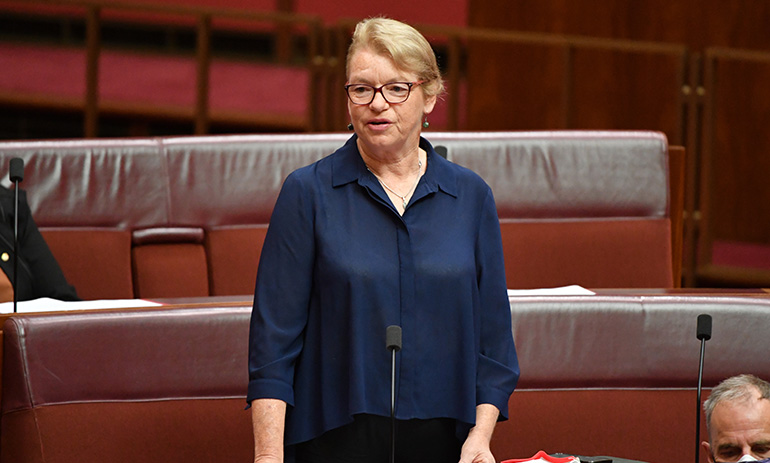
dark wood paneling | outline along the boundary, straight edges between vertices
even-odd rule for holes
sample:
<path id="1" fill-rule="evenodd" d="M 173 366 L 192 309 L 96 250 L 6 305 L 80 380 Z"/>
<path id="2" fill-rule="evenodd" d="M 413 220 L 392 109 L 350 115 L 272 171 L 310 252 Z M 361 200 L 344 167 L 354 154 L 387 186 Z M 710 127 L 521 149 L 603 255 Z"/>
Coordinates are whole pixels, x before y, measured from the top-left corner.
<path id="1" fill-rule="evenodd" d="M 474 39 L 469 41 L 467 73 L 468 85 L 468 130 L 524 130 L 565 128 L 566 95 L 564 81 L 566 70 L 565 45 L 501 42 L 492 40 Z"/>
<path id="2" fill-rule="evenodd" d="M 715 0 L 687 0 L 688 8 L 687 13 L 691 13 L 692 17 L 689 24 L 689 42 L 694 49 L 701 49 L 712 46 L 726 47 L 761 50 L 770 50 L 770 2 L 762 0 L 733 0 L 729 1 Z"/>
<path id="3" fill-rule="evenodd" d="M 520 0 L 469 0 L 469 26 L 530 33 L 592 37 L 599 41 L 625 40 L 677 44 L 687 48 L 687 66 L 678 69 L 661 56 L 632 56 L 619 51 L 577 50 L 569 62 L 575 78 L 568 87 L 568 127 L 597 129 L 642 128 L 664 130 L 672 143 L 686 145 L 688 154 L 686 225 L 685 279 L 690 284 L 700 284 L 694 279 L 697 273 L 704 284 L 718 284 L 720 273 L 714 270 L 711 259 L 711 245 L 714 240 L 770 245 L 770 214 L 762 213 L 770 199 L 770 184 L 767 180 L 770 169 L 770 142 L 766 130 L 770 106 L 770 2 L 755 0 L 645 0 L 546 0 L 535 2 Z M 741 277 L 747 285 L 760 280 L 745 277 L 747 272 L 725 274 L 724 285 L 736 285 Z M 479 48 L 476 60 L 494 59 L 494 55 Z M 471 87 L 484 84 L 468 80 Z"/>
<path id="4" fill-rule="evenodd" d="M 770 244 L 770 214 L 766 213 L 770 198 L 770 138 L 768 134 L 768 122 L 770 118 L 770 92 L 767 85 L 770 80 L 770 54 L 754 54 L 715 49 L 706 52 L 705 67 L 710 80 L 706 83 L 711 94 L 707 100 L 707 115 L 705 130 L 709 135 L 704 145 L 710 166 L 703 181 L 704 192 L 707 196 L 707 228 L 703 235 L 712 240 L 739 241 Z"/>
<path id="5" fill-rule="evenodd" d="M 572 60 L 572 88 L 571 115 L 568 127 L 579 129 L 621 129 L 660 130 L 666 134 L 671 144 L 683 144 L 682 107 L 680 100 L 681 89 L 684 82 L 685 53 L 683 49 L 673 50 L 627 46 L 610 48 L 600 47 L 575 47 Z"/>
<path id="6" fill-rule="evenodd" d="M 600 41 L 571 37 L 556 39 L 552 36 L 528 36 L 525 41 L 520 35 L 500 36 L 485 39 L 477 36 L 468 42 L 467 82 L 468 86 L 468 130 L 608 129 L 639 129 L 664 131 L 672 144 L 684 144 L 682 89 L 685 82 L 687 57 L 685 47 L 613 41 Z"/>
<path id="7" fill-rule="evenodd" d="M 694 49 L 700 49 L 710 46 L 726 46 L 739 48 L 770 49 L 770 2 L 759 0 L 736 0 L 728 2 L 721 0 L 544 0 L 535 2 L 530 0 L 469 0 L 469 26 L 524 31 L 582 35 L 607 38 L 684 43 Z"/>
<path id="8" fill-rule="evenodd" d="M 476 27 L 489 27 L 512 30 L 539 32 L 621 39 L 628 39 L 650 41 L 684 41 L 687 28 L 683 27 L 691 13 L 687 11 L 686 1 L 646 0 L 642 2 L 635 0 L 546 0 L 534 2 L 527 0 L 469 0 L 469 25 Z"/>

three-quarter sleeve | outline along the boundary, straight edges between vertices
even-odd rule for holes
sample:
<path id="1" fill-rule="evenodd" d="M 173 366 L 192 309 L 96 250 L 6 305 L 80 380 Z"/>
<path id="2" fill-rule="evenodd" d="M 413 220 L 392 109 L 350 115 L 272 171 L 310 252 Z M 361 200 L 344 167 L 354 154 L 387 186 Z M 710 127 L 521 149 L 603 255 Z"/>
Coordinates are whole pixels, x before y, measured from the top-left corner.
<path id="1" fill-rule="evenodd" d="M 303 347 L 303 331 L 307 322 L 309 301 L 312 288 L 314 246 L 312 209 L 309 204 L 310 200 L 296 172 L 286 178 L 276 203 L 262 250 L 258 271 L 250 329 L 249 350 L 249 381 L 247 399 L 248 403 L 257 398 L 273 398 L 282 400 L 293 406 L 294 400 L 293 384 L 295 362 Z"/>
<path id="2" fill-rule="evenodd" d="M 508 400 L 518 381 L 520 371 L 512 334 L 510 308 L 507 293 L 500 227 L 493 196 L 490 190 L 481 210 L 477 248 L 477 272 L 480 302 L 480 347 L 478 357 L 477 386 L 476 404 L 488 403 L 497 407 L 500 411 L 502 420 L 508 418 Z"/>

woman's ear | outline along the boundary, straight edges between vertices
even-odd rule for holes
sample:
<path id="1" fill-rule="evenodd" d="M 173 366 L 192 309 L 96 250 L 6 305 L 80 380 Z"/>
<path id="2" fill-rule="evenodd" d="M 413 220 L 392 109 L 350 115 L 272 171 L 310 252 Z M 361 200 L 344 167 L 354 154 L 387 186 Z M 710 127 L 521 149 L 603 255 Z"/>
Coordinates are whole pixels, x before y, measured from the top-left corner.
<path id="1" fill-rule="evenodd" d="M 428 97 L 426 97 L 425 100 L 424 110 L 423 111 L 425 115 L 430 114 L 433 110 L 437 101 L 437 97 L 438 96 L 435 95 Z"/>

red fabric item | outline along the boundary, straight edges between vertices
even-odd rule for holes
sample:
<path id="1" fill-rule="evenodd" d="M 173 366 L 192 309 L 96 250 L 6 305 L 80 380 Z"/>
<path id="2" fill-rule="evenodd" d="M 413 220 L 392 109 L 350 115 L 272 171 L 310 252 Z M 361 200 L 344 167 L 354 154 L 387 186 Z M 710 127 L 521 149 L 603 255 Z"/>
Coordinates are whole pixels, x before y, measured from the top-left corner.
<path id="1" fill-rule="evenodd" d="M 579 460 L 575 457 L 563 457 L 561 458 L 552 456 L 541 450 L 539 451 L 533 456 L 529 458 L 521 459 L 515 459 L 505 460 L 500 463 L 530 462 L 528 461 L 541 460 L 547 461 L 553 463 L 571 463 L 575 462 L 579 463 Z"/>

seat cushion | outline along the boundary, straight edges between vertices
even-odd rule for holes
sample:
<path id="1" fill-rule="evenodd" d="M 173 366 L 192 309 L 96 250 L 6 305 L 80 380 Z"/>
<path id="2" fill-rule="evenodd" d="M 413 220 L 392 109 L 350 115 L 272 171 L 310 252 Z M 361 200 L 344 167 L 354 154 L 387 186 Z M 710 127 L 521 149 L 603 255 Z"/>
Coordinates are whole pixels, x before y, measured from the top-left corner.
<path id="1" fill-rule="evenodd" d="M 136 246 L 132 249 L 135 292 L 136 297 L 144 299 L 151 298 L 202 297 L 209 296 L 207 261 L 203 244 L 182 243 L 180 244 L 152 244 Z"/>
<path id="2" fill-rule="evenodd" d="M 85 300 L 96 299 L 130 299 L 134 297 L 131 269 L 131 233 L 126 230 L 90 228 L 41 228 L 41 232 L 69 283 L 75 287 L 79 297 Z M 95 273 L 99 278 L 94 278 Z"/>
<path id="3" fill-rule="evenodd" d="M 214 229 L 207 233 L 205 243 L 208 259 L 211 295 L 253 295 L 256 278 L 257 268 L 267 228 L 267 224 L 263 225 Z"/>
<path id="4" fill-rule="evenodd" d="M 578 220 L 518 222 L 502 219 L 501 224 L 508 288 L 537 288 L 577 284 L 589 288 L 670 288 L 673 284 L 671 257 L 670 223 L 668 219 Z"/>

